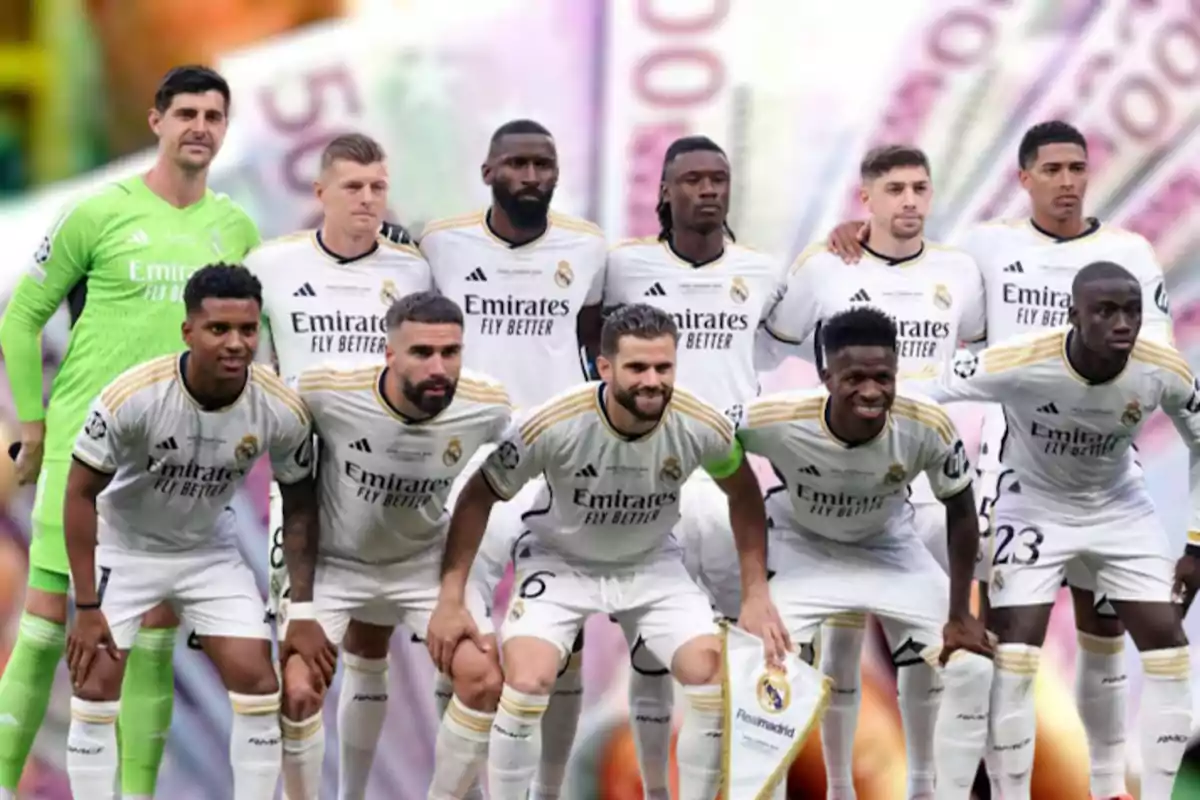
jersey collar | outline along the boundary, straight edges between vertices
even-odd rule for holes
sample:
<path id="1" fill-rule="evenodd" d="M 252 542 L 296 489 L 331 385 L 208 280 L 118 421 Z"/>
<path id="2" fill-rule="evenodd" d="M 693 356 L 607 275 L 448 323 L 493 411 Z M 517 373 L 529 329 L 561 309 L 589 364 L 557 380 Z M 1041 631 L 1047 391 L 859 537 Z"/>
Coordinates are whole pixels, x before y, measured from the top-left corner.
<path id="1" fill-rule="evenodd" d="M 864 251 L 889 266 L 902 266 L 910 264 L 922 258 L 925 253 L 926 247 L 925 243 L 922 239 L 921 248 L 915 253 L 907 257 L 897 258 L 890 257 L 872 249 L 864 243 L 861 246 Z"/>
<path id="2" fill-rule="evenodd" d="M 250 383 L 252 366 L 247 368 L 245 380 L 241 391 L 232 401 L 221 407 L 213 407 L 202 402 L 193 392 L 187 383 L 186 374 L 186 367 L 187 361 L 190 356 L 190 351 L 184 351 L 176 361 L 176 376 L 185 396 L 201 411 L 209 413 L 222 413 L 237 404 L 245 394 Z"/>
<path id="3" fill-rule="evenodd" d="M 892 422 L 891 412 L 889 411 L 885 419 L 885 424 L 879 433 L 870 439 L 862 442 L 852 443 L 844 441 L 834 433 L 829 421 L 830 411 L 830 396 L 825 396 L 820 417 L 820 426 L 828 438 L 845 449 L 855 449 L 871 445 L 887 434 Z"/>
<path id="4" fill-rule="evenodd" d="M 596 409 L 605 427 L 615 436 L 623 441 L 630 442 L 635 442 L 647 439 L 660 429 L 669 409 L 665 407 L 663 413 L 658 422 L 651 430 L 639 435 L 631 436 L 618 430 L 609 417 L 605 396 L 606 382 L 600 382 L 597 388 L 595 396 Z"/>
<path id="5" fill-rule="evenodd" d="M 1100 230 L 1102 224 L 1098 218 L 1094 217 L 1087 217 L 1087 224 L 1082 232 L 1074 236 L 1068 237 L 1062 237 L 1048 231 L 1040 226 L 1030 217 L 1027 221 L 1033 230 L 1056 243 L 1066 243 L 1076 241 L 1090 236 Z"/>
<path id="6" fill-rule="evenodd" d="M 327 247 L 322 238 L 320 229 L 319 228 L 314 231 L 314 242 L 318 249 L 328 257 L 340 265 L 345 265 L 354 263 L 362 260 L 376 253 L 380 246 L 378 239 L 374 241 L 373 245 L 369 250 L 358 256 L 352 257 L 345 257 L 336 253 Z"/>
<path id="7" fill-rule="evenodd" d="M 1087 386 L 1092 386 L 1096 387 L 1109 385 L 1117 381 L 1125 372 L 1131 359 L 1127 357 L 1125 365 L 1121 371 L 1108 380 L 1100 382 L 1093 381 L 1087 378 L 1080 373 L 1071 362 L 1069 354 L 1069 344 L 1074 333 L 1073 329 L 1067 331 L 1063 337 L 1061 349 L 1061 356 L 1069 374 L 1078 381 Z"/>
<path id="8" fill-rule="evenodd" d="M 390 402 L 384 390 L 386 376 L 389 370 L 386 365 L 379 370 L 378 378 L 375 382 L 375 395 L 382 408 L 388 412 L 396 419 L 406 425 L 420 425 L 428 423 L 437 418 L 441 413 L 421 419 L 415 419 L 405 414 Z"/>
<path id="9" fill-rule="evenodd" d="M 496 241 L 513 250 L 531 246 L 543 240 L 549 232 L 552 226 L 551 214 L 547 211 L 546 225 L 545 230 L 535 238 L 525 242 L 517 243 L 506 239 L 495 231 L 490 222 L 493 209 L 489 208 L 483 213 L 482 225 L 486 234 Z"/>
<path id="10" fill-rule="evenodd" d="M 675 248 L 670 236 L 662 240 L 664 246 L 673 257 L 689 267 L 697 269 L 714 265 L 721 261 L 726 253 L 726 248 L 722 247 L 722 251 L 712 258 L 704 261 L 694 261 L 679 253 Z"/>

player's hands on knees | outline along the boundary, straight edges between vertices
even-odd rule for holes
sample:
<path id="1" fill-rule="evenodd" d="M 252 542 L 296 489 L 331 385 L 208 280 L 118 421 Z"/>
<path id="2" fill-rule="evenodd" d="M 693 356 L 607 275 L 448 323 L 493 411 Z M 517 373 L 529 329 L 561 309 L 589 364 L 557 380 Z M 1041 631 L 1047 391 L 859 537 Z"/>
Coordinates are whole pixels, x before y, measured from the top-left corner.
<path id="1" fill-rule="evenodd" d="M 451 666 L 456 649 L 460 641 L 467 638 L 471 639 L 482 652 L 488 650 L 488 644 L 485 638 L 480 632 L 471 614 L 464 604 L 439 601 L 429 623 L 426 639 L 426 643 L 433 662 L 440 672 L 446 675 L 451 675 Z"/>
<path id="2" fill-rule="evenodd" d="M 313 619 L 293 619 L 288 622 L 286 637 L 280 646 L 280 663 L 286 665 L 291 656 L 297 655 L 310 666 L 314 673 L 323 679 L 325 687 L 331 685 L 336 667 L 337 649 L 328 639 L 320 623 Z"/>
<path id="3" fill-rule="evenodd" d="M 970 615 L 960 618 L 952 618 L 943 627 L 943 643 L 939 661 L 944 667 L 952 654 L 958 650 L 965 650 L 989 658 L 994 657 L 994 637 L 977 617 Z"/>
<path id="4" fill-rule="evenodd" d="M 863 246 L 869 235 L 869 223 L 860 221 L 849 221 L 838 224 L 831 230 L 827 244 L 828 249 L 848 264 L 858 263 L 863 252 Z"/>
<path id="5" fill-rule="evenodd" d="M 747 595 L 743 600 L 739 614 L 739 625 L 762 640 L 768 664 L 777 667 L 782 667 L 786 656 L 791 650 L 791 640 L 781 617 L 767 590 L 763 590 Z"/>
<path id="6" fill-rule="evenodd" d="M 1200 587 L 1200 557 L 1185 553 L 1176 563 L 1173 588 L 1174 600 L 1183 604 L 1182 614 L 1186 615 Z"/>
<path id="7" fill-rule="evenodd" d="M 81 687 L 87 678 L 93 665 L 101 658 L 111 658 L 119 661 L 122 655 L 113 638 L 105 617 L 99 609 L 86 609 L 77 611 L 74 623 L 67 642 L 67 661 L 73 687 Z"/>
<path id="8" fill-rule="evenodd" d="M 44 451 L 45 425 L 42 421 L 21 423 L 21 441 L 14 457 L 16 477 L 19 485 L 26 485 L 36 483 L 42 466 Z"/>

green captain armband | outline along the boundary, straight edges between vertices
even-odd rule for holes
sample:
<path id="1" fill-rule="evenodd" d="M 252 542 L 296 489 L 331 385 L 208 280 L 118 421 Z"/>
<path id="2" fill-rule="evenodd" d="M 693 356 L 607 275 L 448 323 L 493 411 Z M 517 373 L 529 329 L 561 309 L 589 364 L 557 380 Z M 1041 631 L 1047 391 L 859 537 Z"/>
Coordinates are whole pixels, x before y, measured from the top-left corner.
<path id="1" fill-rule="evenodd" d="M 729 477 L 736 472 L 744 460 L 744 451 L 740 442 L 734 437 L 728 454 L 719 460 L 702 465 L 704 470 L 714 479 L 719 480 Z"/>

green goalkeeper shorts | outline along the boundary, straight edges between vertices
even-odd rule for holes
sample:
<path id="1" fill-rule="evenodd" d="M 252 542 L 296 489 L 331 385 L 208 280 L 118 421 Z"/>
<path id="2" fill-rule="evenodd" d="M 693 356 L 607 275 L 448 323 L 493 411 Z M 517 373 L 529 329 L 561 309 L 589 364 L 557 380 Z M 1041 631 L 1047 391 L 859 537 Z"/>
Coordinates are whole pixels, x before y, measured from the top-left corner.
<path id="1" fill-rule="evenodd" d="M 37 486 L 34 508 L 32 516 L 33 534 L 30 550 L 30 586 L 47 591 L 66 593 L 69 573 L 69 564 L 66 553 L 63 520 L 63 509 L 67 479 L 71 463 L 70 458 L 51 460 L 47 458 L 43 463 Z M 47 572 L 61 577 L 52 587 L 39 585 L 48 582 Z"/>

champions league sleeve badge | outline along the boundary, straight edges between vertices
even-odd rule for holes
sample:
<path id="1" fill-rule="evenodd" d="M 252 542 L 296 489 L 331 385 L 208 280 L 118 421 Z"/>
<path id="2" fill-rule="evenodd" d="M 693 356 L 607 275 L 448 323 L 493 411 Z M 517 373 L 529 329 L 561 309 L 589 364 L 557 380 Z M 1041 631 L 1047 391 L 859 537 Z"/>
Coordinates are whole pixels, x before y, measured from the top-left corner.
<path id="1" fill-rule="evenodd" d="M 829 702 L 833 682 L 793 653 L 788 654 L 783 669 L 767 667 L 762 640 L 739 628 L 725 624 L 722 631 L 722 650 L 724 667 L 722 703 L 724 711 L 722 756 L 724 780 L 721 797 L 739 800 L 771 800 L 774 790 L 786 776 L 812 728 L 819 722 Z"/>

